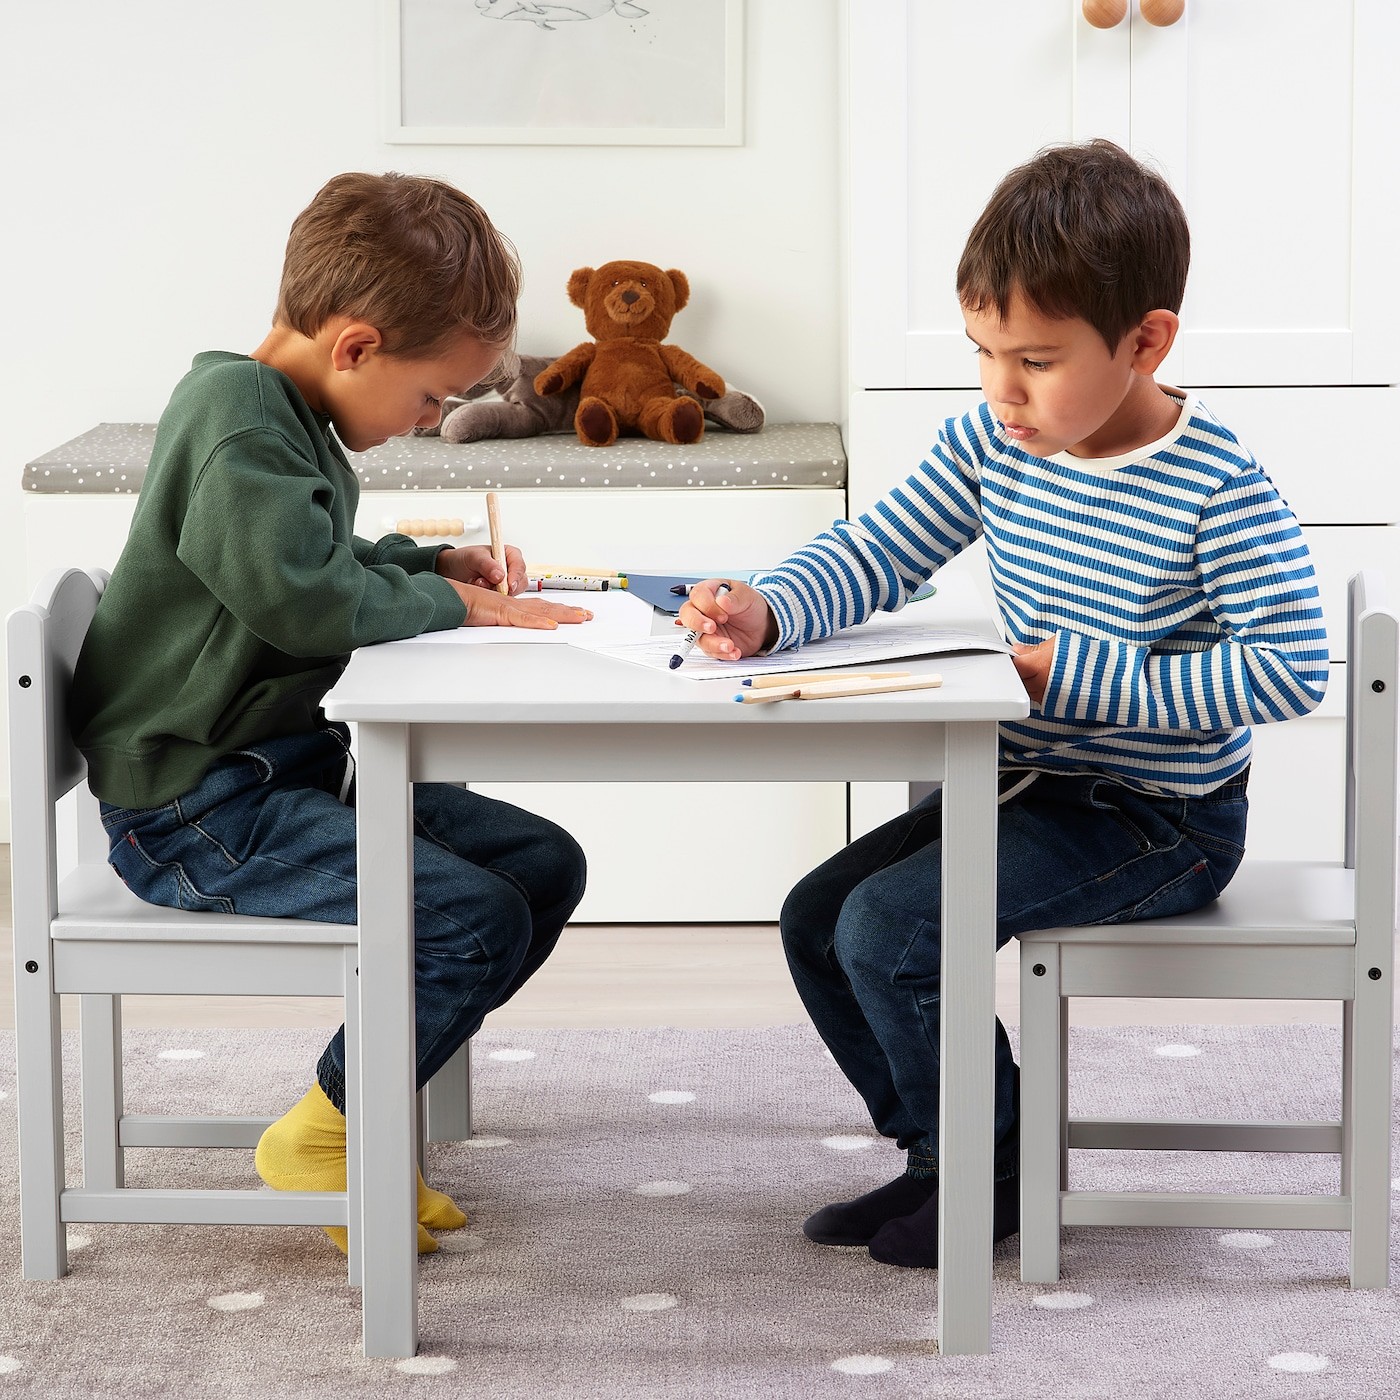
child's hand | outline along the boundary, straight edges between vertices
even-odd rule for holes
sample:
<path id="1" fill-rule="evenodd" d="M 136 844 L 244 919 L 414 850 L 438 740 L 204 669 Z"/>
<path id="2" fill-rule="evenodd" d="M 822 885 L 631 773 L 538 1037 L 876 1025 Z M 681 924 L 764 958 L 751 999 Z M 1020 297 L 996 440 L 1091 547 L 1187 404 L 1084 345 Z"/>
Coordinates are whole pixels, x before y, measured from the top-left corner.
<path id="1" fill-rule="evenodd" d="M 555 630 L 559 624 L 578 624 L 592 619 L 593 615 L 589 609 L 537 599 L 519 599 L 499 593 L 495 588 L 463 583 L 449 577 L 449 582 L 465 604 L 468 614 L 462 626 L 496 626 L 517 627 L 538 630 Z"/>
<path id="2" fill-rule="evenodd" d="M 1038 704 L 1042 701 L 1048 681 L 1055 643 L 1053 638 L 1036 645 L 1014 643 L 1012 660 L 1030 699 Z"/>
<path id="3" fill-rule="evenodd" d="M 445 549 L 438 553 L 434 566 L 438 574 L 460 583 L 485 588 L 495 588 L 503 576 L 508 578 L 510 594 L 515 595 L 524 590 L 527 580 L 525 561 L 519 549 L 511 545 L 505 547 L 507 569 L 505 575 L 494 559 L 488 545 L 475 545 Z"/>
<path id="4" fill-rule="evenodd" d="M 677 625 L 703 632 L 697 644 L 705 654 L 719 659 L 736 660 L 772 646 L 777 639 L 777 623 L 766 601 L 759 592 L 746 583 L 735 580 L 712 579 L 694 585 L 677 618 Z M 730 591 L 722 597 L 716 597 L 716 590 L 723 581 L 729 583 Z"/>

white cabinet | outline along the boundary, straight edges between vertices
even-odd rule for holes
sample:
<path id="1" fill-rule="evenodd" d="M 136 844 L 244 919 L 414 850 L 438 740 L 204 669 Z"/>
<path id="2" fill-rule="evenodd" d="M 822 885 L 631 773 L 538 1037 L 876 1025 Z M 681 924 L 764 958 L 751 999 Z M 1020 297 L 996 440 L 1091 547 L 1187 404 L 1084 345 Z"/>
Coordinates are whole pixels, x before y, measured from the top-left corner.
<path id="1" fill-rule="evenodd" d="M 482 790 L 548 816 L 576 835 L 588 857 L 590 883 L 576 921 L 615 923 L 773 922 L 789 889 L 808 870 L 842 846 L 847 838 L 846 784 L 747 784 L 736 771 L 733 781 L 696 784 L 495 784 Z M 620 566 L 641 571 L 739 570 L 770 565 L 846 512 L 843 489 L 527 490 L 501 493 L 505 534 L 532 561 L 587 567 Z M 27 569 L 30 586 L 60 564 L 112 568 L 128 532 L 135 496 L 113 494 L 25 494 Z M 364 491 L 356 526 L 360 535 L 374 539 L 403 522 L 423 523 L 424 542 L 445 538 L 432 527 L 461 524 L 453 544 L 486 539 L 483 492 Z M 696 838 L 742 832 L 755 858 L 731 863 L 717 880 L 695 883 L 680 862 L 680 852 Z M 715 752 L 716 771 L 725 773 L 725 754 Z"/>
<path id="2" fill-rule="evenodd" d="M 1390 249 L 1400 201 L 1395 154 L 1400 123 L 1389 65 L 1400 48 L 1400 6 L 1381 0 L 1186 0 L 1184 17 L 1169 28 L 1148 25 L 1132 0 L 1127 20 L 1106 31 L 1088 25 L 1077 0 L 1001 0 L 996 4 L 848 3 L 849 379 L 848 498 L 854 515 L 912 470 L 933 442 L 940 421 L 979 402 L 977 366 L 957 304 L 954 275 L 967 233 L 1002 174 L 1049 144 L 1106 136 L 1161 168 L 1183 201 L 1192 229 L 1192 261 L 1180 337 L 1159 379 L 1195 391 L 1256 455 L 1297 514 L 1312 549 L 1334 651 L 1334 677 L 1324 707 L 1304 720 L 1256 730 L 1251 851 L 1282 858 L 1317 850 L 1339 854 L 1344 675 L 1340 661 L 1346 578 L 1359 567 L 1379 569 L 1400 594 L 1400 483 L 1387 433 L 1400 405 L 1400 343 L 1391 332 L 1400 304 Z M 850 795 L 853 834 L 898 811 L 903 797 L 891 786 L 860 785 Z M 990 593 L 979 549 L 955 563 Z"/>
<path id="3" fill-rule="evenodd" d="M 1155 162 L 1177 189 L 1190 219 L 1194 251 L 1181 337 L 1161 376 L 1168 382 L 1205 385 L 1391 384 L 1400 379 L 1400 347 L 1390 330 L 1400 306 L 1400 281 L 1392 275 L 1391 232 L 1400 209 L 1394 153 L 1397 124 L 1390 64 L 1400 48 L 1400 7 L 1388 0 L 1187 0 L 1183 18 L 1166 29 L 1146 24 L 1131 2 L 1129 18 L 1111 30 L 1090 27 L 1075 0 L 1015 0 L 959 5 L 912 0 L 848 6 L 851 380 L 862 387 L 976 386 L 976 370 L 953 291 L 955 269 L 967 232 L 1001 175 L 1046 144 L 1104 136 Z"/>

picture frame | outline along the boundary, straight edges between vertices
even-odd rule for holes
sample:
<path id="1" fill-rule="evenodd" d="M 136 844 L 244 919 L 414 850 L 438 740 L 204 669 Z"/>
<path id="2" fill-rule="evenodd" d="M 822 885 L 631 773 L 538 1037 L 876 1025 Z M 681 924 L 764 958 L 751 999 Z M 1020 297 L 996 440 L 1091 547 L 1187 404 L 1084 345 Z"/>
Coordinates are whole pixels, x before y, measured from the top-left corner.
<path id="1" fill-rule="evenodd" d="M 744 0 L 384 0 L 385 141 L 392 144 L 742 145 Z"/>

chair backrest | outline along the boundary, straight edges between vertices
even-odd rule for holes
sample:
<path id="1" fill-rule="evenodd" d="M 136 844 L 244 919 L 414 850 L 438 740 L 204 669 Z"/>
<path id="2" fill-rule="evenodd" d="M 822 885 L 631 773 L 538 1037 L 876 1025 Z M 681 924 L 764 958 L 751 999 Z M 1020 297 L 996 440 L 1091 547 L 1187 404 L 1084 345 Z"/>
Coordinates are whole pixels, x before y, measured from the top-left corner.
<path id="1" fill-rule="evenodd" d="M 67 719 L 68 699 L 77 658 L 108 577 L 105 572 L 68 569 L 48 574 L 35 590 L 30 602 L 11 613 L 7 621 L 7 676 L 13 877 L 17 922 L 22 914 L 41 924 L 46 941 L 48 921 L 56 907 L 58 862 L 57 803 L 86 777 L 86 764 L 71 739 Z M 17 951 L 21 930 L 16 926 Z M 47 908 L 42 895 L 47 885 Z"/>
<path id="2" fill-rule="evenodd" d="M 1397 748 L 1397 719 L 1400 682 L 1400 624 L 1394 611 L 1387 608 L 1382 581 L 1377 575 L 1361 573 L 1350 579 L 1348 598 L 1346 865 L 1355 869 L 1358 957 L 1365 968 L 1379 968 L 1388 985 L 1391 974 L 1396 917 L 1397 847 L 1400 842 L 1400 819 L 1397 815 L 1397 788 L 1400 777 L 1400 752 Z"/>

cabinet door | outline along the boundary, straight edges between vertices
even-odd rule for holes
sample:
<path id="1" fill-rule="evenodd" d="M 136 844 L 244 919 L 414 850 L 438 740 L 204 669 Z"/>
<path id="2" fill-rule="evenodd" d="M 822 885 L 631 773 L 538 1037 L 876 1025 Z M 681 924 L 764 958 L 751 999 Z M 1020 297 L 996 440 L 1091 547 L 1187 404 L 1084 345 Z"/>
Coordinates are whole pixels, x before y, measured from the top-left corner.
<path id="1" fill-rule="evenodd" d="M 1168 29 L 1147 25 L 1137 12 L 1111 31 L 1093 29 L 1072 0 L 1000 0 L 995 6 L 891 3 L 849 7 L 850 378 L 863 387 L 974 387 L 978 377 L 953 290 L 956 266 L 968 231 L 1001 176 L 1044 145 L 1104 135 L 1161 167 L 1181 196 L 1192 224 L 1193 262 L 1181 337 L 1161 376 L 1168 381 L 1224 385 L 1396 383 L 1400 351 L 1387 335 L 1400 295 L 1387 263 L 1389 231 L 1400 208 L 1393 154 L 1400 123 L 1383 66 L 1400 47 L 1400 9 L 1386 0 L 1275 0 L 1188 0 L 1184 18 Z"/>
<path id="2" fill-rule="evenodd" d="M 1400 47 L 1400 10 L 1389 0 L 1271 0 L 1266 6 L 1236 0 L 1187 0 L 1184 18 L 1171 28 L 1155 28 L 1132 15 L 1131 148 L 1159 165 L 1183 200 L 1192 228 L 1192 264 L 1178 345 L 1162 374 L 1168 380 L 1206 385 L 1313 385 L 1392 384 L 1400 377 L 1400 351 L 1390 330 L 1400 306 L 1392 265 L 1391 231 L 1400 208 L 1394 154 L 1400 123 L 1389 66 Z"/>

